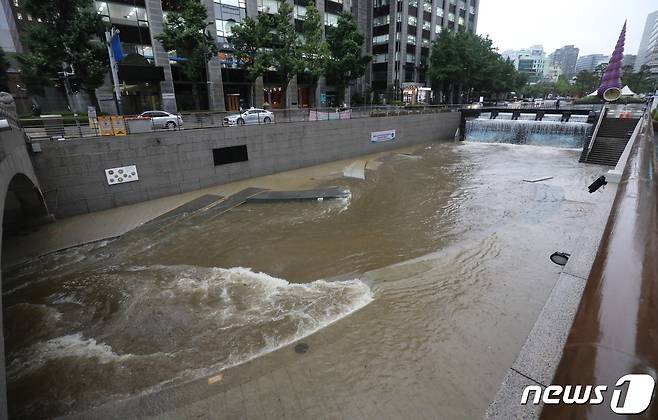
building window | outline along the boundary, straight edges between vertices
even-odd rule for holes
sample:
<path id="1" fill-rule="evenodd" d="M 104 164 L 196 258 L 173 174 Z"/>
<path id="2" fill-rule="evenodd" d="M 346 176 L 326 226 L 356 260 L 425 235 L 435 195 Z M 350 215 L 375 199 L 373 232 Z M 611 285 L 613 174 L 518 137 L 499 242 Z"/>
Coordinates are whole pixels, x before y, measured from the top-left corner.
<path id="1" fill-rule="evenodd" d="M 427 21 L 423 21 L 423 24 L 422 29 L 425 30 L 430 31 L 431 29 L 431 22 Z"/>
<path id="2" fill-rule="evenodd" d="M 274 14 L 278 13 L 278 8 L 279 2 L 276 0 L 258 0 L 257 4 L 258 6 L 258 11 L 267 13 Z"/>
<path id="3" fill-rule="evenodd" d="M 307 10 L 306 6 L 296 5 L 294 7 L 294 17 L 297 19 L 301 20 L 305 20 Z"/>
<path id="4" fill-rule="evenodd" d="M 17 13 L 17 18 L 18 20 L 22 20 L 23 18 L 22 14 L 21 13 Z"/>
<path id="5" fill-rule="evenodd" d="M 374 0 L 373 5 L 374 8 L 379 7 L 386 6 L 390 5 L 389 0 Z"/>
<path id="6" fill-rule="evenodd" d="M 449 23 L 450 22 L 454 22 L 455 20 L 455 15 L 453 13 L 449 13 L 448 16 Z"/>
<path id="7" fill-rule="evenodd" d="M 415 63 L 415 55 L 413 54 L 407 53 L 406 56 L 406 62 L 409 63 Z"/>
<path id="8" fill-rule="evenodd" d="M 423 5 L 423 10 L 426 12 L 431 13 L 432 11 L 432 6 L 431 1 L 429 2 L 426 0 L 424 0 Z"/>
<path id="9" fill-rule="evenodd" d="M 444 11 L 442 7 L 437 7 L 437 9 L 436 11 L 437 17 L 443 17 L 444 15 Z"/>
<path id="10" fill-rule="evenodd" d="M 219 37 L 230 37 L 232 34 L 231 28 L 238 23 L 233 20 L 223 20 L 217 19 L 216 21 L 217 35 Z"/>
<path id="11" fill-rule="evenodd" d="M 416 45 L 417 40 L 415 35 L 408 35 L 407 38 L 407 43 L 412 45 Z"/>
<path id="12" fill-rule="evenodd" d="M 408 7 L 413 7 L 417 8 L 418 4 L 418 0 L 409 0 L 408 5 L 410 6 Z"/>
<path id="13" fill-rule="evenodd" d="M 130 26 L 148 27 L 149 26 L 145 8 L 117 3 L 101 1 L 95 1 L 94 6 L 97 12 L 101 17 L 103 21 L 118 24 Z"/>
<path id="14" fill-rule="evenodd" d="M 435 33 L 438 34 L 441 32 L 442 26 L 439 24 L 438 23 L 435 27 Z"/>
<path id="15" fill-rule="evenodd" d="M 326 26 L 330 26 L 335 27 L 337 26 L 338 16 L 338 15 L 330 13 L 325 13 L 324 16 L 324 22 Z"/>
<path id="16" fill-rule="evenodd" d="M 389 34 L 383 34 L 385 35 L 374 36 L 373 39 L 373 45 L 379 45 L 388 43 L 389 38 Z"/>
<path id="17" fill-rule="evenodd" d="M 458 24 L 463 26 L 465 22 L 464 18 L 463 17 L 459 17 L 458 20 Z"/>
<path id="18" fill-rule="evenodd" d="M 214 0 L 214 3 L 216 3 L 230 6 L 242 8 L 246 8 L 246 0 Z"/>
<path id="19" fill-rule="evenodd" d="M 413 26 L 417 26 L 417 18 L 414 16 L 408 16 L 408 25 Z"/>
<path id="20" fill-rule="evenodd" d="M 388 15 L 384 16 L 380 16 L 373 19 L 373 26 L 375 26 L 388 25 L 390 22 L 390 16 Z"/>
<path id="21" fill-rule="evenodd" d="M 421 43 L 422 47 L 430 47 L 430 40 L 426 38 L 422 38 Z"/>
<path id="22" fill-rule="evenodd" d="M 388 54 L 376 54 L 373 58 L 373 63 L 383 63 L 387 62 Z"/>

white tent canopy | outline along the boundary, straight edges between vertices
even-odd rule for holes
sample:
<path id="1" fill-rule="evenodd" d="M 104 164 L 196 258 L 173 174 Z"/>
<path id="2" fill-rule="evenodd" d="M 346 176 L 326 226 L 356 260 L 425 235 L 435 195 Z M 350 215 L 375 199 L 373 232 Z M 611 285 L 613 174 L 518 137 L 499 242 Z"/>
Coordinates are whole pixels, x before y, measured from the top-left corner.
<path id="1" fill-rule="evenodd" d="M 627 86 L 629 85 L 627 85 L 623 87 L 621 94 L 623 96 L 632 96 L 637 95 Z"/>
<path id="2" fill-rule="evenodd" d="M 621 92 L 621 95 L 624 96 L 634 96 L 636 95 L 627 85 L 625 86 L 624 86 Z M 596 96 L 598 93 L 598 89 L 588 95 L 589 96 Z"/>

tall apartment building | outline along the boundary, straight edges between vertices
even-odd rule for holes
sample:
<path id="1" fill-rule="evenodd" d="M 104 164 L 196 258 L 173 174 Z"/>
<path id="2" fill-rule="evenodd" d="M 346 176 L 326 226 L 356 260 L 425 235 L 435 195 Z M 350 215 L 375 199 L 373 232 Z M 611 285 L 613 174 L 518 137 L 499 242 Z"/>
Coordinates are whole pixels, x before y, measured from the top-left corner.
<path id="1" fill-rule="evenodd" d="M 587 71 L 592 72 L 601 64 L 607 64 L 609 60 L 610 56 L 602 54 L 592 54 L 590 55 L 586 55 L 578 58 L 575 71 L 577 75 L 580 71 Z"/>
<path id="2" fill-rule="evenodd" d="M 477 27 L 479 0 L 371 0 L 372 15 L 368 31 L 371 35 L 369 45 L 373 58 L 370 67 L 369 82 L 375 94 L 398 98 L 401 92 L 415 99 L 418 90 L 429 92 L 428 72 L 431 42 L 435 40 L 442 29 L 475 32 Z"/>
<path id="3" fill-rule="evenodd" d="M 559 68 L 562 74 L 569 78 L 575 75 L 575 71 L 579 53 L 579 49 L 572 45 L 567 45 L 555 50 L 549 57 L 550 65 Z"/>
<path id="4" fill-rule="evenodd" d="M 658 76 L 658 9 L 657 11 L 650 13 L 647 17 L 643 32 L 634 67 L 634 71 L 638 71 L 644 65 L 650 66 L 650 71 Z"/>

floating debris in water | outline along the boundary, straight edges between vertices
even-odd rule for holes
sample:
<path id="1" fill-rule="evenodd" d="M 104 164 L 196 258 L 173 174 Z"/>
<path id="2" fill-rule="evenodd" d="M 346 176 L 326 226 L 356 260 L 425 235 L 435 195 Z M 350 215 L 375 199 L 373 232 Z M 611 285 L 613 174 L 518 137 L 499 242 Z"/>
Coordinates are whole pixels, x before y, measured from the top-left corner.
<path id="1" fill-rule="evenodd" d="M 548 177 L 544 177 L 535 179 L 523 179 L 524 182 L 534 183 L 537 182 L 549 180 L 554 178 L 551 176 Z"/>

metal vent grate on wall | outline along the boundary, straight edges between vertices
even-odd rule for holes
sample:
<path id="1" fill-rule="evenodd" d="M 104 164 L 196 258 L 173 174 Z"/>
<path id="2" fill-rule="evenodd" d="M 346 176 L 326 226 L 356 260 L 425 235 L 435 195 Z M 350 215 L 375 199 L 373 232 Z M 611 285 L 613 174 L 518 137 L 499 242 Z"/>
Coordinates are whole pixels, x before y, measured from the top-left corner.
<path id="1" fill-rule="evenodd" d="M 215 166 L 239 162 L 248 161 L 248 153 L 246 145 L 240 145 L 238 146 L 233 146 L 229 147 L 217 148 L 213 149 L 213 157 Z"/>

